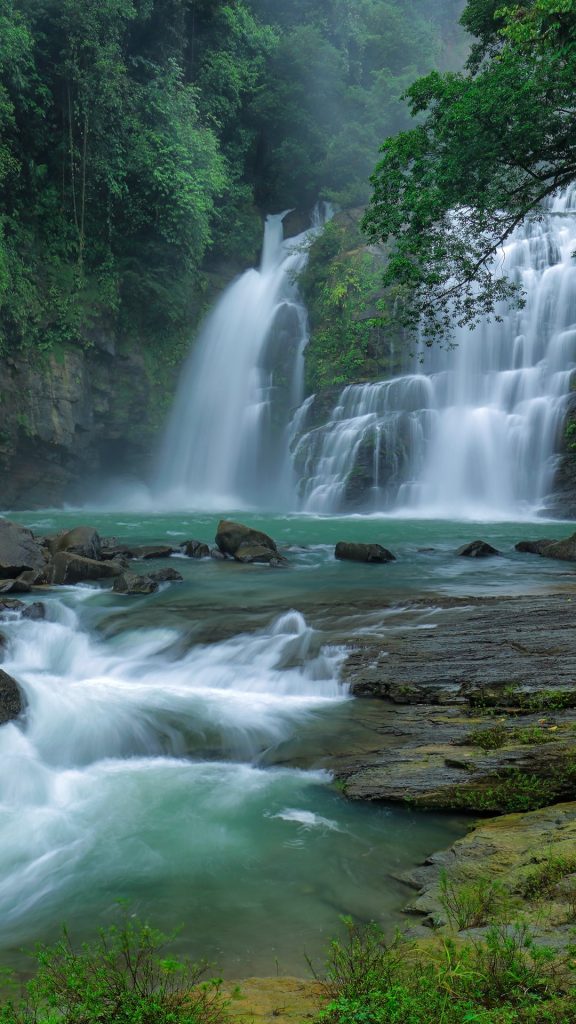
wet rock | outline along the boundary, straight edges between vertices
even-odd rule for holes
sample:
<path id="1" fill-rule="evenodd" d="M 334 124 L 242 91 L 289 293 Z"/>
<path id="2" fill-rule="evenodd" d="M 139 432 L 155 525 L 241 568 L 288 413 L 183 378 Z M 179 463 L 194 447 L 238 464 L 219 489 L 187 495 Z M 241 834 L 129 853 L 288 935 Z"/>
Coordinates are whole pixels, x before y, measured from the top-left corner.
<path id="1" fill-rule="evenodd" d="M 216 545 L 223 554 L 237 558 L 240 548 L 244 548 L 244 555 L 248 557 L 249 549 L 265 549 L 272 552 L 277 559 L 282 557 L 273 539 L 259 529 L 255 529 L 240 522 L 235 522 L 231 519 L 220 519 L 216 533 Z"/>
<path id="2" fill-rule="evenodd" d="M 182 553 L 191 558 L 198 559 L 209 557 L 211 553 L 208 545 L 198 540 L 189 540 L 182 543 L 180 546 Z"/>
<path id="3" fill-rule="evenodd" d="M 147 574 L 147 578 L 153 581 L 159 582 L 176 581 L 182 581 L 183 577 L 179 572 L 172 568 L 168 567 L 162 569 L 156 570 Z"/>
<path id="4" fill-rule="evenodd" d="M 148 576 L 143 576 L 130 572 L 125 572 L 115 579 L 113 587 L 114 592 L 129 595 L 143 595 L 152 593 L 158 590 L 158 582 Z"/>
<path id="5" fill-rule="evenodd" d="M 273 567 L 279 567 L 287 564 L 287 559 L 280 555 L 278 552 L 259 544 L 245 543 L 238 547 L 234 556 L 235 560 L 243 564 L 267 564 Z"/>
<path id="6" fill-rule="evenodd" d="M 135 559 L 144 560 L 158 559 L 170 557 L 174 552 L 174 547 L 167 545 L 150 545 L 146 546 L 131 547 L 127 551 L 128 556 Z"/>
<path id="7" fill-rule="evenodd" d="M 457 556 L 479 558 L 495 556 L 500 555 L 500 552 L 489 544 L 481 540 L 477 540 L 461 546 L 456 552 Z"/>
<path id="8" fill-rule="evenodd" d="M 29 584 L 30 587 L 44 585 L 48 582 L 47 572 L 45 567 L 40 570 L 33 569 L 24 571 L 17 579 L 25 583 Z"/>
<path id="9" fill-rule="evenodd" d="M 341 541 L 336 544 L 335 551 L 335 558 L 339 560 L 347 560 L 364 563 L 376 563 L 381 564 L 395 560 L 395 556 L 390 551 L 379 544 L 356 543 Z"/>
<path id="10" fill-rule="evenodd" d="M 32 587 L 20 577 L 15 579 L 0 580 L 0 594 L 7 593 L 29 593 Z"/>
<path id="11" fill-rule="evenodd" d="M 220 549 L 216 547 L 212 547 L 209 552 L 211 558 L 217 561 L 227 561 L 228 556 L 223 553 Z"/>
<path id="12" fill-rule="evenodd" d="M 549 544 L 539 553 L 548 558 L 570 561 L 576 561 L 576 532 L 563 540 L 553 542 Z"/>
<path id="13" fill-rule="evenodd" d="M 518 542 L 515 546 L 515 550 L 524 553 L 530 553 L 539 555 L 543 555 L 545 553 L 545 549 L 555 541 L 547 539 L 541 539 L 532 541 L 528 540 Z"/>
<path id="14" fill-rule="evenodd" d="M 0 518 L 0 578 L 14 578 L 20 575 L 23 571 L 31 569 L 42 569 L 46 561 L 45 552 L 30 530 L 5 518 Z"/>
<path id="15" fill-rule="evenodd" d="M 0 598 L 0 617 L 5 613 L 18 613 L 23 618 L 34 620 L 41 620 L 45 618 L 46 614 L 44 604 L 40 602 L 34 602 L 27 604 L 17 599 Z"/>
<path id="16" fill-rule="evenodd" d="M 27 704 L 18 684 L 12 677 L 2 670 L 0 670 L 0 725 L 4 724 L 17 718 L 23 711 Z"/>
<path id="17" fill-rule="evenodd" d="M 54 557 L 48 568 L 48 574 L 50 582 L 57 585 L 73 584 L 85 581 L 96 580 L 115 577 L 122 573 L 122 567 L 113 561 L 104 561 L 100 562 L 67 552 L 59 552 Z"/>
<path id="18" fill-rule="evenodd" d="M 93 560 L 100 560 L 102 556 L 101 539 L 95 528 L 88 526 L 79 526 L 71 530 L 65 531 L 51 538 L 47 538 L 47 545 L 53 557 L 60 552 L 69 552 Z"/>

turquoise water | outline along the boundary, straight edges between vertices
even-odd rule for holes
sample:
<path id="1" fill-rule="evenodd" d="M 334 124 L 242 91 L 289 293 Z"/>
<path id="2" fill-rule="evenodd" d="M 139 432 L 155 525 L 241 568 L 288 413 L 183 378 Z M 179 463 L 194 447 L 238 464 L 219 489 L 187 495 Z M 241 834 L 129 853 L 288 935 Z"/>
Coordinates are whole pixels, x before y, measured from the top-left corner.
<path id="1" fill-rule="evenodd" d="M 0 729 L 0 945 L 12 956 L 17 947 L 55 936 L 63 920 L 80 935 L 109 920 L 119 898 L 163 928 L 181 927 L 180 948 L 196 956 L 207 956 L 229 975 L 305 972 L 304 952 L 318 959 L 344 913 L 394 927 L 410 894 L 397 876 L 462 833 L 466 825 L 459 818 L 347 802 L 335 791 L 323 766 L 322 753 L 331 742 L 343 745 L 355 708 L 341 679 L 342 641 L 369 629 L 386 637 L 390 606 L 404 608 L 405 622 L 434 624 L 434 600 L 440 595 L 524 593 L 574 586 L 572 566 L 514 552 L 513 544 L 521 538 L 567 536 L 570 523 L 482 524 L 351 518 L 343 520 L 289 516 L 256 517 L 243 513 L 241 519 L 269 532 L 284 549 L 290 564 L 285 570 L 175 557 L 153 565 L 171 564 L 183 572 L 184 583 L 167 584 L 150 597 L 128 598 L 113 594 L 108 583 L 47 592 L 48 621 L 2 623 L 9 645 L 3 667 L 20 681 L 30 702 L 26 720 Z M 180 542 L 191 537 L 212 543 L 218 519 L 207 515 L 142 516 L 137 514 L 42 511 L 13 516 L 41 534 L 83 522 L 131 543 Z M 332 547 L 339 539 L 381 542 L 397 555 L 396 563 L 379 566 L 335 562 Z M 480 536 L 502 550 L 502 557 L 483 560 L 456 559 L 454 549 Z M 424 607 L 410 608 L 413 599 L 424 598 Z"/>

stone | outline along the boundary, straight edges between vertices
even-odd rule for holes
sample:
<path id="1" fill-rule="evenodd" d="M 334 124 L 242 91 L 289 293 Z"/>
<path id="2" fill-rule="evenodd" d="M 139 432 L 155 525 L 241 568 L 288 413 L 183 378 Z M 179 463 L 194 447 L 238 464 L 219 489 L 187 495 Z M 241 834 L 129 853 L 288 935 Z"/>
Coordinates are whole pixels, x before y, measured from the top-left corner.
<path id="1" fill-rule="evenodd" d="M 0 594 L 12 592 L 13 593 L 29 593 L 32 587 L 20 577 L 15 579 L 0 580 Z"/>
<path id="2" fill-rule="evenodd" d="M 101 539 L 95 528 L 88 526 L 80 526 L 46 539 L 48 548 L 53 556 L 60 552 L 65 551 L 95 560 L 100 560 L 102 556 Z"/>
<path id="3" fill-rule="evenodd" d="M 12 677 L 2 670 L 0 670 L 0 725 L 4 724 L 15 719 L 22 713 L 26 706 L 26 702 L 18 684 Z"/>
<path id="4" fill-rule="evenodd" d="M 351 542 L 341 541 L 336 544 L 335 551 L 335 558 L 339 560 L 347 560 L 364 563 L 376 563 L 381 564 L 395 560 L 395 556 L 390 551 L 379 544 L 355 543 Z"/>
<path id="5" fill-rule="evenodd" d="M 548 558 L 570 561 L 576 561 L 576 532 L 570 536 L 561 540 L 552 542 L 546 546 L 544 550 L 539 553 Z"/>
<path id="6" fill-rule="evenodd" d="M 238 547 L 234 556 L 235 560 L 243 564 L 267 564 L 273 567 L 278 567 L 287 564 L 287 559 L 280 555 L 278 552 L 259 544 L 245 543 Z"/>
<path id="7" fill-rule="evenodd" d="M 5 579 L 18 577 L 23 571 L 31 569 L 42 569 L 46 561 L 46 557 L 43 549 L 39 542 L 35 540 L 32 531 L 5 518 L 0 518 L 0 577 Z"/>
<path id="8" fill-rule="evenodd" d="M 34 602 L 27 604 L 17 599 L 0 598 L 0 617 L 4 613 L 16 613 L 27 619 L 34 620 L 43 620 L 46 616 L 45 606 L 40 602 Z"/>
<path id="9" fill-rule="evenodd" d="M 528 540 L 518 542 L 515 546 L 515 550 L 524 553 L 530 553 L 540 555 L 545 555 L 545 549 L 550 545 L 554 543 L 554 541 L 547 539 L 541 539 L 532 541 Z"/>
<path id="10" fill-rule="evenodd" d="M 165 558 L 170 557 L 174 552 L 174 547 L 167 545 L 148 545 L 128 548 L 125 552 L 129 557 L 140 560 L 147 560 Z"/>
<path id="11" fill-rule="evenodd" d="M 198 559 L 209 557 L 211 553 L 208 545 L 198 540 L 189 540 L 180 544 L 180 551 L 188 557 Z"/>
<path id="12" fill-rule="evenodd" d="M 218 525 L 215 541 L 218 548 L 224 554 L 235 558 L 240 546 L 246 546 L 262 548 L 270 550 L 274 556 L 279 557 L 279 553 L 276 544 L 273 539 L 262 531 L 255 530 L 243 524 L 228 520 L 221 520 Z"/>
<path id="13" fill-rule="evenodd" d="M 182 581 L 183 577 L 177 570 L 169 567 L 150 572 L 147 576 L 148 579 L 158 582 L 177 581 Z"/>
<path id="14" fill-rule="evenodd" d="M 152 593 L 158 590 L 158 582 L 147 576 L 143 576 L 130 572 L 124 572 L 115 579 L 113 587 L 113 592 L 130 595 L 141 594 L 143 595 Z"/>
<path id="15" fill-rule="evenodd" d="M 122 573 L 122 567 L 113 561 L 98 561 L 67 552 L 59 552 L 54 557 L 49 566 L 49 576 L 50 582 L 57 585 L 72 584 L 85 581 L 116 577 Z"/>
<path id="16" fill-rule="evenodd" d="M 477 540 L 466 544 L 457 549 L 456 555 L 464 557 L 481 558 L 501 555 L 499 551 L 489 544 L 481 540 Z"/>
<path id="17" fill-rule="evenodd" d="M 220 561 L 227 561 L 228 556 L 223 553 L 220 549 L 216 547 L 212 547 L 210 550 L 210 556 L 213 560 Z"/>

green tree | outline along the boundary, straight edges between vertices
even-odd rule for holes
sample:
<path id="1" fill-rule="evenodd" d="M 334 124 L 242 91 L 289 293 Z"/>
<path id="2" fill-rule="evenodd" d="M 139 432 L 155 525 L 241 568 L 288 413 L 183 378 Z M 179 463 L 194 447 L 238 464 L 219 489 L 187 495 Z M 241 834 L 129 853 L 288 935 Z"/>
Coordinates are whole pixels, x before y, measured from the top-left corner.
<path id="1" fill-rule="evenodd" d="M 462 16 L 462 24 L 477 37 L 464 73 L 433 73 L 413 83 L 407 92 L 412 114 L 421 116 L 417 126 L 386 141 L 372 181 L 375 190 L 363 225 L 371 241 L 393 240 L 384 283 L 404 286 L 409 297 L 401 308 L 401 321 L 414 331 L 420 328 L 427 343 L 450 335 L 454 322 L 473 327 L 480 317 L 494 313 L 500 300 L 523 301 L 516 283 L 494 271 L 494 258 L 510 234 L 526 217 L 541 215 L 543 201 L 567 187 L 576 177 L 576 0 L 526 0 L 503 8 L 497 0 L 470 0 Z"/>

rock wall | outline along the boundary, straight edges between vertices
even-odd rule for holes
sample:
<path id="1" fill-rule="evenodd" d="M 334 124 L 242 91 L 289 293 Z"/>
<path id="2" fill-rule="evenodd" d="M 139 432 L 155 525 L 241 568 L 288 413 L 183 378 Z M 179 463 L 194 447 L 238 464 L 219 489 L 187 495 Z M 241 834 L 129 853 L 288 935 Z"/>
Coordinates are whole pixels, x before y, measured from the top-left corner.
<path id="1" fill-rule="evenodd" d="M 149 463 L 165 397 L 158 379 L 142 353 L 132 347 L 124 349 L 113 336 L 101 333 L 87 347 L 63 346 L 49 353 L 29 351 L 0 357 L 0 505 L 3 509 L 39 507 L 94 497 L 98 481 L 117 475 L 143 476 Z M 172 376 L 169 372 L 167 384 L 171 384 Z"/>

